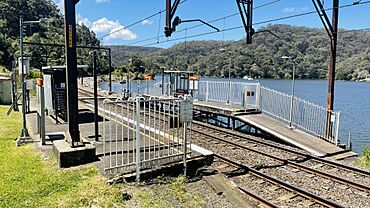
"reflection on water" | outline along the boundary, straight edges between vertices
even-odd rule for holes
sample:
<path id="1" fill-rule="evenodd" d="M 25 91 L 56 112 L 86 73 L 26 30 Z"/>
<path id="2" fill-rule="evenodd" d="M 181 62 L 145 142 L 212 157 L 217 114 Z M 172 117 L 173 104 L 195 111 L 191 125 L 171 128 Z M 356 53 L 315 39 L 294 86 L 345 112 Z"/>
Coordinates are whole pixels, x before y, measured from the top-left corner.
<path id="1" fill-rule="evenodd" d="M 336 81 L 335 88 L 335 111 L 340 111 L 341 113 L 340 134 L 341 142 L 346 144 L 349 132 L 351 134 L 354 151 L 361 152 L 361 148 L 365 145 L 370 146 L 370 83 L 354 82 Z M 327 80 L 296 80 L 296 96 L 322 106 L 326 106 L 327 88 L 328 83 Z M 291 92 L 291 80 L 255 80 L 254 82 L 258 81 L 261 85 L 290 94 Z M 138 86 L 137 82 L 133 82 L 131 86 L 132 91 L 137 93 L 138 89 L 142 94 L 144 89 L 147 85 L 150 87 L 161 81 L 160 77 L 156 77 L 156 81 L 151 81 L 147 82 L 143 81 Z M 112 86 L 114 92 L 121 93 L 123 88 L 126 88 L 126 84 L 114 83 Z M 225 79 L 219 78 L 204 78 L 201 80 L 218 81 L 225 81 Z M 100 88 L 104 90 L 108 89 L 108 83 L 101 83 Z M 233 79 L 233 81 L 246 81 L 241 79 Z"/>

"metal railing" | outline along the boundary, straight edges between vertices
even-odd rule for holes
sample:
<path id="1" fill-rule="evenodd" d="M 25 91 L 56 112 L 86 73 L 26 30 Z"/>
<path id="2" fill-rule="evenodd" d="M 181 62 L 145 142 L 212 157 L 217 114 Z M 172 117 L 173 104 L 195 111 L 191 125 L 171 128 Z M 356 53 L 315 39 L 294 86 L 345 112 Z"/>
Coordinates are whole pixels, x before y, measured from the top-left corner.
<path id="1" fill-rule="evenodd" d="M 306 132 L 321 138 L 325 140 L 334 144 L 338 145 L 339 141 L 339 132 L 340 112 L 330 111 L 331 129 L 332 135 L 327 136 L 326 121 L 328 112 L 326 108 L 320 106 L 312 103 L 308 101 L 271 89 L 265 87 L 261 87 L 260 90 L 261 97 L 260 100 L 260 109 L 263 113 L 282 121 L 286 123 L 291 123 L 293 127 L 300 129 Z M 293 98 L 293 109 L 291 109 L 291 101 Z"/>
<path id="2" fill-rule="evenodd" d="M 328 112 L 326 108 L 320 106 L 299 98 L 271 89 L 262 86 L 258 83 L 242 82 L 214 81 L 200 81 L 199 86 L 199 90 L 197 94 L 197 99 L 205 101 L 227 103 L 241 106 L 247 108 L 256 108 L 266 115 L 279 120 L 305 132 L 321 138 L 338 146 L 339 140 L 339 132 L 340 112 L 336 112 L 332 111 Z M 330 116 L 331 124 L 331 132 L 329 136 L 326 127 L 326 121 L 328 113 Z"/>
<path id="3" fill-rule="evenodd" d="M 197 99 L 201 100 L 213 102 L 219 102 L 232 104 L 237 105 L 243 105 L 244 107 L 251 106 L 256 107 L 257 100 L 256 99 L 256 94 L 251 94 L 247 97 L 247 92 L 256 92 L 259 85 L 258 83 L 237 82 L 219 81 L 199 81 L 199 90 L 197 94 Z"/>
<path id="4" fill-rule="evenodd" d="M 191 153 L 191 151 L 190 141 L 186 141 L 185 136 L 190 139 L 188 128 L 183 128 L 184 124 L 180 120 L 180 102 L 184 99 L 151 99 L 145 100 L 139 97 L 138 98 L 125 101 L 119 99 L 114 101 L 108 100 L 104 101 L 103 142 L 104 159 L 103 160 L 105 171 L 111 174 L 118 173 L 122 174 L 136 171 L 137 180 L 140 180 L 140 171 L 143 169 L 154 168 L 166 163 L 173 161 L 177 161 L 186 158 L 184 155 Z M 188 152 L 186 147 L 190 148 Z"/>

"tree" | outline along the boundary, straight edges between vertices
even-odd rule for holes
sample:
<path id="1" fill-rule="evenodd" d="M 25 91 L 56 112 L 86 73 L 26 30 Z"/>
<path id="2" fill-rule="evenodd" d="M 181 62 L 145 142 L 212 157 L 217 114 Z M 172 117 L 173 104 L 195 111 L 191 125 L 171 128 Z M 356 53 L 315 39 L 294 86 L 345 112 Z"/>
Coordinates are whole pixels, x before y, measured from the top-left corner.
<path id="1" fill-rule="evenodd" d="M 53 22 L 46 24 L 35 24 L 27 26 L 25 36 L 25 41 L 41 43 L 64 44 L 64 21 L 62 15 L 53 1 L 49 0 L 2 0 L 0 4 L 0 64 L 10 68 L 12 57 L 14 53 L 19 56 L 19 19 L 21 16 L 25 20 L 37 20 L 43 18 L 53 19 Z M 31 65 L 37 68 L 47 65 L 64 65 L 65 63 L 63 47 L 57 47 L 37 46 L 25 45 L 25 55 L 31 55 Z M 78 44 L 87 44 L 95 46 L 99 46 L 99 42 L 96 38 L 94 33 L 89 30 L 84 24 L 80 26 L 77 26 Z M 78 62 L 86 64 L 90 62 L 88 54 L 89 50 L 84 49 L 82 50 L 78 50 L 79 58 Z"/>

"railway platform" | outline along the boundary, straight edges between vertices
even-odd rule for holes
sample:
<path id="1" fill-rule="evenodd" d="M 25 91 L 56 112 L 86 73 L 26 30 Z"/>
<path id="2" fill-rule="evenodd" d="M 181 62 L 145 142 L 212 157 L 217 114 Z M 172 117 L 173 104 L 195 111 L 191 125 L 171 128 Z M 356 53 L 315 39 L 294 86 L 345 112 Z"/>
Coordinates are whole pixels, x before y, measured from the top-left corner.
<path id="1" fill-rule="evenodd" d="M 252 132 L 261 131 L 276 138 L 284 143 L 297 147 L 313 155 L 321 157 L 327 157 L 332 156 L 338 160 L 358 156 L 358 154 L 354 152 L 345 150 L 332 143 L 304 131 L 298 128 L 288 128 L 288 124 L 261 112 L 260 109 L 253 105 L 249 106 L 241 106 L 241 104 L 220 102 L 214 101 L 194 100 L 194 113 L 200 115 L 201 120 L 208 119 L 216 120 L 216 123 L 221 123 L 225 127 L 238 130 L 245 126 L 251 127 L 254 131 Z M 148 95 L 148 94 L 143 97 L 166 98 L 170 98 L 170 96 L 164 95 Z"/>
<path id="2" fill-rule="evenodd" d="M 285 142 L 300 148 L 316 156 L 322 157 L 325 156 L 331 156 L 335 155 L 336 159 L 343 159 L 347 157 L 357 156 L 357 154 L 351 151 L 345 151 L 341 148 L 318 138 L 302 131 L 296 128 L 289 128 L 286 124 L 275 119 L 273 119 L 263 114 L 256 114 L 254 115 L 247 115 L 237 116 L 237 118 L 243 121 L 276 137 Z"/>
<path id="3" fill-rule="evenodd" d="M 251 107 L 243 107 L 239 105 L 233 104 L 228 104 L 217 102 L 201 100 L 194 100 L 193 105 L 194 103 L 194 110 L 196 111 L 213 113 L 218 115 L 231 116 L 242 115 L 260 113 L 257 108 Z M 144 94 L 143 97 L 148 98 L 152 97 L 153 98 L 171 98 L 172 96 L 153 94 Z"/>
<path id="4" fill-rule="evenodd" d="M 135 180 L 135 168 L 134 166 L 136 153 L 135 144 L 136 140 L 135 133 L 135 124 L 131 123 L 126 127 L 122 122 L 123 116 L 119 114 L 112 116 L 113 112 L 107 113 L 107 110 L 103 108 L 103 105 L 99 106 L 99 113 L 98 122 L 100 135 L 98 141 L 95 140 L 94 123 L 94 109 L 91 98 L 87 95 L 79 102 L 79 113 L 80 133 L 81 137 L 93 144 L 96 149 L 96 157 L 93 159 L 94 163 L 102 173 L 111 178 L 115 178 L 119 175 L 126 180 Z M 155 131 L 153 127 L 148 130 L 149 126 L 145 126 L 146 132 L 141 131 L 141 140 L 139 157 L 142 158 L 141 179 L 153 178 L 163 174 L 168 175 L 177 174 L 181 174 L 183 167 L 182 141 L 168 132 Z M 68 122 L 56 123 L 52 117 L 47 116 L 45 121 L 46 139 L 46 144 L 42 146 L 38 132 L 37 115 L 36 111 L 37 103 L 37 99 L 31 99 L 31 113 L 27 114 L 27 121 L 32 138 L 35 142 L 36 147 L 45 155 L 49 157 L 53 157 L 53 143 L 65 139 L 64 134 L 68 128 Z M 213 161 L 213 153 L 189 142 L 187 144 L 188 150 L 187 159 L 188 167 L 187 172 L 189 175 L 194 174 L 198 168 Z M 107 138 L 109 133 L 104 127 L 104 122 L 111 124 L 112 132 L 108 139 L 103 139 L 103 135 Z M 148 134 L 149 130 L 153 131 L 150 137 Z M 149 156 L 152 160 L 146 162 L 144 158 L 149 160 Z M 119 128 L 116 132 L 116 127 Z M 171 117 L 165 118 L 170 119 Z"/>

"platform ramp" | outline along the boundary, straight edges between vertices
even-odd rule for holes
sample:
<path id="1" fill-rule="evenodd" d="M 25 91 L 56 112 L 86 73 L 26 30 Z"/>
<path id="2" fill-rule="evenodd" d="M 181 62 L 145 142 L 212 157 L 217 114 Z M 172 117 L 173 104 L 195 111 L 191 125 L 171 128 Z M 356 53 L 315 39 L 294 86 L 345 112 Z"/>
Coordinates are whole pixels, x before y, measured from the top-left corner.
<path id="1" fill-rule="evenodd" d="M 289 128 L 286 123 L 281 122 L 266 115 L 262 114 L 256 114 L 254 115 L 248 115 L 238 116 L 239 119 L 263 131 L 276 137 L 289 144 L 293 145 L 302 149 L 314 155 L 319 156 L 324 156 L 343 152 L 344 150 L 330 143 L 312 135 L 295 128 Z"/>

